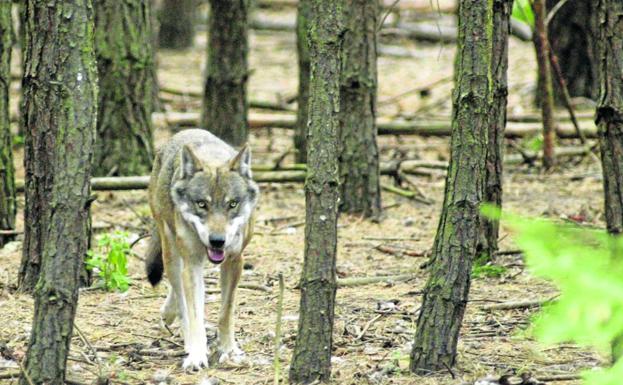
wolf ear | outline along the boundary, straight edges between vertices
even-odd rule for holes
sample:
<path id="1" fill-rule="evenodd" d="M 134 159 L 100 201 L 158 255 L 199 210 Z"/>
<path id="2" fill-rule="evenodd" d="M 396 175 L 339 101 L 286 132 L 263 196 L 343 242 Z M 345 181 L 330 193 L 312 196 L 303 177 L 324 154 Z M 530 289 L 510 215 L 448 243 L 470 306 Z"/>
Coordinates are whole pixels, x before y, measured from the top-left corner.
<path id="1" fill-rule="evenodd" d="M 231 171 L 238 172 L 242 177 L 250 179 L 252 177 L 251 166 L 251 151 L 249 145 L 245 144 L 236 156 L 232 158 L 229 162 L 229 167 Z"/>
<path id="2" fill-rule="evenodd" d="M 203 170 L 202 164 L 190 147 L 188 145 L 184 145 L 181 152 L 181 177 L 184 179 L 191 178 L 194 174 Z"/>

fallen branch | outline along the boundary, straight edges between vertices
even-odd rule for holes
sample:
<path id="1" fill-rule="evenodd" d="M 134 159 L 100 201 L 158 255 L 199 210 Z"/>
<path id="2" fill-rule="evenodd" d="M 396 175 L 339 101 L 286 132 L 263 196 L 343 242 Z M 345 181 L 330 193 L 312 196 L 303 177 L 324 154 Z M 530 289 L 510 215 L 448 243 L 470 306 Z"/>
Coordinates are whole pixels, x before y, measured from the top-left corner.
<path id="1" fill-rule="evenodd" d="M 393 193 L 404 197 L 410 199 L 429 205 L 433 202 L 425 199 L 415 192 L 407 190 L 385 183 L 381 183 L 381 188 L 385 191 Z"/>
<path id="2" fill-rule="evenodd" d="M 582 376 L 577 374 L 563 374 L 561 375 L 554 375 L 539 377 L 538 380 L 544 382 L 549 382 L 568 381 L 573 381 L 582 379 Z"/>
<path id="3" fill-rule="evenodd" d="M 338 279 L 338 287 L 355 287 L 378 283 L 393 283 L 407 281 L 415 278 L 416 276 L 413 274 L 402 274 L 398 275 L 379 276 L 373 277 L 365 277 L 343 278 Z"/>
<path id="4" fill-rule="evenodd" d="M 248 103 L 250 108 L 266 109 L 280 111 L 295 111 L 294 108 L 284 104 L 270 101 L 260 100 L 255 100 L 251 99 Z M 178 96 L 194 98 L 203 98 L 203 93 L 199 90 L 183 90 L 170 87 L 162 85 L 160 85 L 158 90 L 162 93 Z"/>
<path id="5" fill-rule="evenodd" d="M 483 306 L 482 310 L 488 311 L 493 310 L 502 310 L 525 309 L 543 306 L 545 304 L 550 303 L 556 299 L 557 295 L 549 299 L 531 300 L 525 301 L 509 302 L 499 303 Z"/>

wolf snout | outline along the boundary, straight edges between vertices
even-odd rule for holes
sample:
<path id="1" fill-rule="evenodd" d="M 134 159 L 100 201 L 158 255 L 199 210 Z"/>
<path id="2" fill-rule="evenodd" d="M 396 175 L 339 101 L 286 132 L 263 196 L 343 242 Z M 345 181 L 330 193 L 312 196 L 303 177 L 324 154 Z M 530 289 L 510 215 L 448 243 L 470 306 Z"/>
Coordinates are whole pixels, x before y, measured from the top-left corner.
<path id="1" fill-rule="evenodd" d="M 210 247 L 214 248 L 215 249 L 221 249 L 224 247 L 225 243 L 225 236 L 221 234 L 211 234 L 209 237 L 209 241 Z"/>

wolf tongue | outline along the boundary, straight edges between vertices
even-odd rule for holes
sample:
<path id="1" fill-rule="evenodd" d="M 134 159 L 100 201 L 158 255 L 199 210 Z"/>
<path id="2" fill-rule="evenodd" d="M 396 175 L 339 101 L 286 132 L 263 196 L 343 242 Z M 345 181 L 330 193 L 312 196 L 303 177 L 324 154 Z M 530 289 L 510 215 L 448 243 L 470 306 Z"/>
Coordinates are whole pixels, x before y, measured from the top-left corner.
<path id="1" fill-rule="evenodd" d="M 221 250 L 208 249 L 208 256 L 211 261 L 215 262 L 219 262 L 223 261 L 224 257 L 224 252 L 225 251 Z"/>

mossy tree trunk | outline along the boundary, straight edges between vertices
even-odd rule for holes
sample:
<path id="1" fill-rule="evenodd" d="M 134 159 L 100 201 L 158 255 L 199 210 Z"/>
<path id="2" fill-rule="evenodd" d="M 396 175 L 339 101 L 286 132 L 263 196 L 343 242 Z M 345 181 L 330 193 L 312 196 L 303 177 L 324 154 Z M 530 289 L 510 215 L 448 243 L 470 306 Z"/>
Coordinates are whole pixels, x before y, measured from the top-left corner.
<path id="1" fill-rule="evenodd" d="M 325 382 L 329 380 L 331 369 L 332 338 L 336 285 L 337 226 L 339 187 L 338 156 L 339 117 L 340 97 L 339 88 L 341 64 L 340 59 L 343 36 L 342 15 L 342 1 L 326 0 L 312 0 L 309 31 L 311 68 L 310 93 L 310 124 L 308 140 L 308 173 L 305 185 L 306 195 L 306 217 L 304 263 L 301 281 L 300 313 L 297 336 L 289 376 L 292 383 L 310 383 L 317 380 Z"/>
<path id="2" fill-rule="evenodd" d="M 341 190 L 340 211 L 361 214 L 365 216 L 379 216 L 381 209 L 379 163 L 378 147 L 376 142 L 377 132 L 375 123 L 377 79 L 377 58 L 376 41 L 379 5 L 377 0 L 345 0 L 344 13 L 345 33 L 342 54 L 342 67 L 340 87 L 340 164 Z"/>
<path id="3" fill-rule="evenodd" d="M 599 65 L 600 81 L 599 79 L 600 91 L 596 116 L 600 141 L 605 199 L 605 212 L 608 231 L 612 234 L 619 235 L 623 233 L 623 59 L 620 55 L 623 51 L 623 4 L 616 0 L 595 0 L 596 21 L 597 61 Z"/>
<path id="4" fill-rule="evenodd" d="M 490 117 L 487 158 L 485 200 L 498 207 L 502 207 L 503 184 L 502 176 L 504 145 L 504 134 L 506 123 L 506 113 L 508 89 L 507 77 L 508 63 L 508 42 L 512 4 L 512 0 L 493 0 L 493 28 L 495 32 L 493 36 L 492 67 L 493 85 L 494 98 Z M 483 237 L 484 241 L 483 252 L 487 259 L 493 258 L 498 249 L 499 221 L 495 220 L 486 220 L 484 224 Z"/>
<path id="5" fill-rule="evenodd" d="M 297 11 L 296 30 L 298 61 L 299 74 L 297 104 L 297 117 L 294 136 L 294 143 L 296 151 L 296 163 L 307 163 L 307 146 L 309 99 L 310 65 L 308 31 L 311 6 L 311 0 L 299 0 Z"/>
<path id="6" fill-rule="evenodd" d="M 470 276 L 473 261 L 482 252 L 479 241 L 483 224 L 479 211 L 481 203 L 485 200 L 488 134 L 495 87 L 494 73 L 492 69 L 493 51 L 493 35 L 499 33 L 494 27 L 493 1 L 474 2 L 470 0 L 460 0 L 458 4 L 458 47 L 455 70 L 455 87 L 453 93 L 453 111 L 451 149 L 451 157 L 447 175 L 443 207 L 434 244 L 430 276 L 424 290 L 424 295 L 411 355 L 410 370 L 416 373 L 423 374 L 453 366 L 456 359 L 458 337 L 468 297 L 471 280 Z"/>
<path id="7" fill-rule="evenodd" d="M 12 36 L 11 1 L 4 1 L 0 3 L 0 230 L 14 230 L 16 211 L 14 169 L 12 151 L 12 140 L 10 128 L 9 109 L 10 77 L 11 47 L 12 49 Z M 7 242 L 11 240 L 13 236 L 0 234 L 0 248 Z"/>
<path id="8" fill-rule="evenodd" d="M 566 80 L 569 93 L 572 97 L 585 97 L 595 100 L 599 93 L 598 80 L 598 69 L 595 57 L 596 41 L 592 37 L 590 22 L 592 13 L 591 4 L 594 0 L 576 0 L 568 1 L 560 7 L 548 25 L 548 33 L 551 49 L 558 59 L 565 80 Z M 562 93 L 559 87 L 554 87 L 555 102 L 562 103 Z M 561 0 L 546 0 L 546 6 L 548 11 L 552 10 Z M 538 81 L 542 81 L 540 75 Z"/>
<path id="9" fill-rule="evenodd" d="M 198 0 L 164 0 L 161 8 L 158 13 L 160 25 L 158 38 L 159 48 L 182 49 L 192 47 L 195 35 L 195 18 L 197 14 Z"/>
<path id="10" fill-rule="evenodd" d="M 211 12 L 209 17 L 206 77 L 205 81 L 202 114 L 202 126 L 228 143 L 235 146 L 239 146 L 247 142 L 248 132 L 248 123 L 247 118 L 248 104 L 246 95 L 248 75 L 248 22 L 249 0 L 210 0 Z"/>
<path id="11" fill-rule="evenodd" d="M 93 171 L 94 175 L 140 175 L 149 173 L 154 152 L 151 114 L 154 108 L 153 91 L 156 86 L 154 73 L 155 67 L 152 32 L 151 0 L 94 0 L 95 12 L 95 47 L 97 58 L 99 81 L 99 103 L 97 127 L 98 138 L 96 145 Z"/>
<path id="12" fill-rule="evenodd" d="M 35 290 L 35 307 L 30 340 L 25 360 L 25 370 L 29 378 L 21 377 L 20 384 L 63 384 L 78 297 L 78 288 L 88 241 L 87 231 L 90 174 L 94 140 L 97 100 L 97 74 L 93 44 L 93 10 L 90 0 L 79 0 L 70 2 L 27 0 L 25 10 L 26 20 L 25 71 L 23 80 L 25 125 L 28 134 L 25 141 L 26 195 L 24 255 L 27 261 L 35 254 L 41 257 L 41 272 Z"/>

